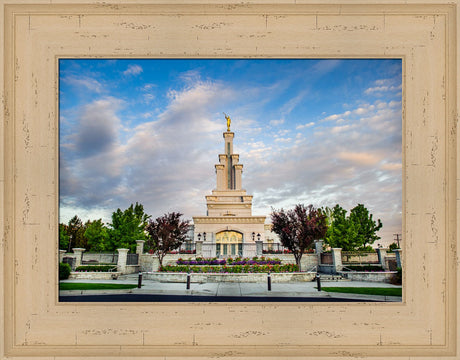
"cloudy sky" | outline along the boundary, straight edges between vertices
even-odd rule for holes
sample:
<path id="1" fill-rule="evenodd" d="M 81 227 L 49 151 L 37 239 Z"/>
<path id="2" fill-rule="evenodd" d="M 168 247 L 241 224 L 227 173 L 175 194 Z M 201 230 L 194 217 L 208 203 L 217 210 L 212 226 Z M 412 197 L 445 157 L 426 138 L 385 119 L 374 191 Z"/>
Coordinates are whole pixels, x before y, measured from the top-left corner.
<path id="1" fill-rule="evenodd" d="M 253 195 L 253 215 L 269 215 L 272 208 L 290 208 L 299 203 L 333 207 L 337 203 L 348 210 L 362 202 L 383 224 L 380 243 L 392 243 L 395 233 L 401 233 L 401 142 L 401 60 L 370 60 L 148 60 L 133 59 L 113 60 L 86 60 L 60 59 L 60 222 L 66 222 L 76 214 L 84 221 L 99 219 L 109 223 L 112 212 L 136 202 L 142 203 L 147 213 L 155 217 L 171 211 L 181 211 L 187 219 L 206 213 L 205 198 L 216 185 L 214 164 L 218 163 L 218 154 L 224 152 L 223 133 L 226 129 L 225 111 L 232 119 L 231 131 L 235 132 L 234 149 L 243 165 L 243 188 Z"/>

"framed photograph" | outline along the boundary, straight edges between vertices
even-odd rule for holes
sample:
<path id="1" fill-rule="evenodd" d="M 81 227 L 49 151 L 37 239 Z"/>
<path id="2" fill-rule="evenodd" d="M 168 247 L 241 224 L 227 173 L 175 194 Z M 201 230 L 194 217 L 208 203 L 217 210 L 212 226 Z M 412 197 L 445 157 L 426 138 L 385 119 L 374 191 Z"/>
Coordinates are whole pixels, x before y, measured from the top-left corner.
<path id="1" fill-rule="evenodd" d="M 458 138 L 456 127 L 458 118 L 458 2 L 416 3 L 392 3 L 377 1 L 363 5 L 345 1 L 319 5 L 307 0 L 296 4 L 283 1 L 268 4 L 254 1 L 242 4 L 211 1 L 201 4 L 186 0 L 182 4 L 159 2 L 75 2 L 68 0 L 46 3 L 10 0 L 1 2 L 2 70 L 2 171 L 0 176 L 2 189 L 1 292 L 1 324 L 4 336 L 0 338 L 0 355 L 9 359 L 35 357 L 52 358 L 186 358 L 190 357 L 269 358 L 394 358 L 458 359 L 458 321 L 457 194 Z M 65 59 L 176 60 L 205 59 L 279 59 L 292 60 L 308 59 L 349 60 L 398 59 L 401 65 L 402 213 L 403 295 L 401 303 L 304 303 L 300 302 L 228 303 L 221 302 L 95 303 L 60 302 L 58 285 L 60 164 L 59 107 L 59 63 Z"/>

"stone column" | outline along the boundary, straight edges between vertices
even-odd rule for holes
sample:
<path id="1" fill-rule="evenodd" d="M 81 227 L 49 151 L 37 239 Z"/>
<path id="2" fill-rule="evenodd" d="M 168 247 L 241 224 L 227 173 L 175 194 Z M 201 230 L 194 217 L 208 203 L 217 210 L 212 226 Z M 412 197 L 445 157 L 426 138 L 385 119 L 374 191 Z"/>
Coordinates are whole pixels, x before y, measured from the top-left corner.
<path id="1" fill-rule="evenodd" d="M 84 248 L 72 248 L 73 252 L 74 252 L 75 264 L 75 268 L 81 266 L 82 259 L 83 253 L 86 249 Z"/>
<path id="2" fill-rule="evenodd" d="M 323 240 L 315 240 L 315 251 L 317 255 L 317 260 L 318 266 L 317 271 L 321 270 L 319 268 L 319 267 L 321 264 L 321 254 L 323 251 Z"/>
<path id="3" fill-rule="evenodd" d="M 139 254 L 139 256 L 143 254 L 144 245 L 145 241 L 143 240 L 136 240 L 136 254 Z"/>
<path id="4" fill-rule="evenodd" d="M 256 255 L 257 257 L 261 257 L 263 254 L 263 241 L 261 240 L 257 240 L 255 241 L 256 245 Z"/>
<path id="5" fill-rule="evenodd" d="M 63 259 L 66 252 L 66 250 L 59 250 L 59 262 L 63 262 Z"/>
<path id="6" fill-rule="evenodd" d="M 202 240 L 199 240 L 195 241 L 195 253 L 196 257 L 202 257 L 203 252 L 202 251 L 203 246 L 203 242 Z"/>
<path id="7" fill-rule="evenodd" d="M 241 164 L 237 164 L 234 166 L 235 170 L 235 189 L 237 190 L 241 190 L 242 188 L 242 173 L 243 165 Z"/>
<path id="8" fill-rule="evenodd" d="M 393 251 L 395 252 L 396 256 L 397 267 L 402 268 L 401 255 L 401 251 L 403 250 L 399 249 L 394 249 Z"/>
<path id="9" fill-rule="evenodd" d="M 385 248 L 378 248 L 377 250 L 379 262 L 381 265 L 383 270 L 388 270 L 387 268 L 385 258 L 386 260 L 386 255 L 387 249 Z"/>
<path id="10" fill-rule="evenodd" d="M 126 272 L 127 256 L 129 249 L 125 249 L 121 248 L 123 249 L 117 249 L 118 253 L 117 271 L 122 273 Z"/>
<path id="11" fill-rule="evenodd" d="M 339 271 L 341 271 L 343 267 L 342 262 L 342 254 L 341 256 L 342 249 L 340 248 L 332 248 L 332 257 L 334 268 L 334 272 L 336 273 Z"/>

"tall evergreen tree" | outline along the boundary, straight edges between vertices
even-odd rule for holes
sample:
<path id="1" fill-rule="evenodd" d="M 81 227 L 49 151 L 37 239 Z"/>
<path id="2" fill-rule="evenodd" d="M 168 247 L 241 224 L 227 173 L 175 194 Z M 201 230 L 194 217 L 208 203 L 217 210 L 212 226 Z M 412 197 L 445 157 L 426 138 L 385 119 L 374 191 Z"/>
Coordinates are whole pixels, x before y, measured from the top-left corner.
<path id="1" fill-rule="evenodd" d="M 363 204 L 359 204 L 351 210 L 347 217 L 347 211 L 337 204 L 330 212 L 329 227 L 325 237 L 326 243 L 332 247 L 342 248 L 345 251 L 363 249 L 367 246 L 371 245 L 380 238 L 376 233 L 382 226 L 380 219 L 374 222 L 373 216 Z"/>

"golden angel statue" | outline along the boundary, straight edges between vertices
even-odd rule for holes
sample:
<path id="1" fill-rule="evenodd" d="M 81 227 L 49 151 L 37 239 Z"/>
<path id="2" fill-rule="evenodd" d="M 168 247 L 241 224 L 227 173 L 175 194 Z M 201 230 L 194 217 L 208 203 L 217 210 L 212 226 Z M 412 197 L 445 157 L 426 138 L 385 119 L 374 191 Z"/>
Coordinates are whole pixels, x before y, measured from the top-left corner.
<path id="1" fill-rule="evenodd" d="M 227 121 L 227 131 L 230 131 L 230 128 L 231 120 L 229 116 L 227 114 L 223 113 Z"/>

